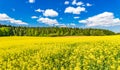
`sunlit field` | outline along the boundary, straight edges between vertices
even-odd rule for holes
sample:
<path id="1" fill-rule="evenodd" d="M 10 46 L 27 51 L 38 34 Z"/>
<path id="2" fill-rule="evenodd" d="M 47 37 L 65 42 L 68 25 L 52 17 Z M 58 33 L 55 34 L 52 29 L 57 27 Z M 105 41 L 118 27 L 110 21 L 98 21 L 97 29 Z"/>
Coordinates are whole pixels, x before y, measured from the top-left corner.
<path id="1" fill-rule="evenodd" d="M 120 36 L 84 36 L 82 37 L 0 37 L 0 70 L 120 70 Z"/>

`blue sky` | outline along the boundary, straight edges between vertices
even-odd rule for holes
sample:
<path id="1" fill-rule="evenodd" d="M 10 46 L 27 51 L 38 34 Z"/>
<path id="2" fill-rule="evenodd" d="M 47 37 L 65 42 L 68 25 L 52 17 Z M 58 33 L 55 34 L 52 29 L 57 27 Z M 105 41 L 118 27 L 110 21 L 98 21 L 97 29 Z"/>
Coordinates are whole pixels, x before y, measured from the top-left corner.
<path id="1" fill-rule="evenodd" d="M 116 32 L 120 32 L 120 0 L 8 0 L 1 0 L 0 3 L 0 23 L 3 24 L 7 24 L 21 26 L 52 26 L 69 27 L 88 28 L 102 28 L 111 30 Z"/>

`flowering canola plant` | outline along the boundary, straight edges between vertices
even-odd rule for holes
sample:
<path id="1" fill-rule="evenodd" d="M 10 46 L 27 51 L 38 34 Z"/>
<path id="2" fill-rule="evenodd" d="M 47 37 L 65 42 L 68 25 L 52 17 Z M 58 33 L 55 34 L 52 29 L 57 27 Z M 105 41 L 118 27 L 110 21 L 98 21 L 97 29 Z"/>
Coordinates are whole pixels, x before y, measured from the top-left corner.
<path id="1" fill-rule="evenodd" d="M 74 37 L 0 37 L 0 70 L 120 70 L 120 36 L 118 35 L 114 36 L 92 36 Z"/>

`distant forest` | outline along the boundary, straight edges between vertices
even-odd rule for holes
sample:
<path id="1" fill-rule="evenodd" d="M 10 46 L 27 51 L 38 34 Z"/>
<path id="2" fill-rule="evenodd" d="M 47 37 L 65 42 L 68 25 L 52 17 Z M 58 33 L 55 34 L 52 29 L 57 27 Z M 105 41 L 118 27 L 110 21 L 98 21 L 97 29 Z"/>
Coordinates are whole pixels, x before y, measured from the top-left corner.
<path id="1" fill-rule="evenodd" d="M 109 30 L 101 29 L 85 28 L 87 29 L 79 28 L 75 28 L 61 27 L 29 27 L 17 26 L 3 25 L 0 24 L 0 36 L 34 36 L 49 37 L 64 36 L 102 36 L 109 35 L 113 35 L 117 34 Z"/>

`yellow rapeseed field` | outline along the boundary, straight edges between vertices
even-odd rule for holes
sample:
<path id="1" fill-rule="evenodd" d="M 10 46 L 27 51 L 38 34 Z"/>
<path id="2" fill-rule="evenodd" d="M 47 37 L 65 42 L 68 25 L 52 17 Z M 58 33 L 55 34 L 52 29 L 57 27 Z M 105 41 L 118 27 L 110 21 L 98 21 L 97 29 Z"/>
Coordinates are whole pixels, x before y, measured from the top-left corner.
<path id="1" fill-rule="evenodd" d="M 0 70 L 120 70 L 120 36 L 118 35 L 116 36 L 95 36 L 71 37 L 0 37 Z"/>

